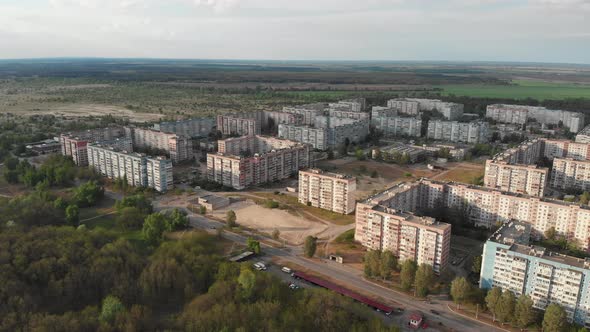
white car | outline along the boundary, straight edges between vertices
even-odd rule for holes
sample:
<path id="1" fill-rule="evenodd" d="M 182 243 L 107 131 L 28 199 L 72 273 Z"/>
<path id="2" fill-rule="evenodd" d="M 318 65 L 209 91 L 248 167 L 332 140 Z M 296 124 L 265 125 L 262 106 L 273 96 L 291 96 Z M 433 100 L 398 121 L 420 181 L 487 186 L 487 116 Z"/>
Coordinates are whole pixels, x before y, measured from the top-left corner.
<path id="1" fill-rule="evenodd" d="M 286 273 L 291 274 L 293 272 L 292 269 L 291 269 L 288 267 L 282 267 L 282 269 L 281 270 Z"/>

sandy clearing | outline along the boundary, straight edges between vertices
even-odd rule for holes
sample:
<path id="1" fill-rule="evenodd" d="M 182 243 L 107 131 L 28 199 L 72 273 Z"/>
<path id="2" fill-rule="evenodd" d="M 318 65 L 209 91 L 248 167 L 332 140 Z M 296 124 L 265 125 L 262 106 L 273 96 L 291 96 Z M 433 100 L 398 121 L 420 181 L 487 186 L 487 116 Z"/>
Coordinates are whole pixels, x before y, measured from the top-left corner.
<path id="1" fill-rule="evenodd" d="M 134 112 L 128 109 L 122 107 L 110 105 L 88 104 L 74 104 L 70 105 L 61 105 L 51 106 L 46 109 L 32 109 L 20 111 L 17 114 L 27 115 L 46 114 L 60 116 L 82 117 L 89 116 L 100 116 L 111 115 L 117 117 L 127 117 L 135 121 L 144 122 L 158 120 L 163 116 L 162 114 Z"/>

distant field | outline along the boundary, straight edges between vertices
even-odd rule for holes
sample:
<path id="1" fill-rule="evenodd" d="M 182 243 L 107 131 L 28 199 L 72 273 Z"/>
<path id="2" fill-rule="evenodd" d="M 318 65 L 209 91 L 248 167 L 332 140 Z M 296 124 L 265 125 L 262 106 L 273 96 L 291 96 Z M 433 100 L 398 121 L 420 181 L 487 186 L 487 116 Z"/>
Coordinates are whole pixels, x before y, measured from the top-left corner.
<path id="1" fill-rule="evenodd" d="M 543 82 L 526 80 L 515 80 L 513 85 L 487 85 L 483 84 L 449 85 L 445 85 L 437 86 L 443 89 L 442 94 L 446 95 L 453 94 L 459 96 L 521 99 L 530 98 L 541 100 L 550 99 L 590 98 L 590 85 L 576 84 Z"/>

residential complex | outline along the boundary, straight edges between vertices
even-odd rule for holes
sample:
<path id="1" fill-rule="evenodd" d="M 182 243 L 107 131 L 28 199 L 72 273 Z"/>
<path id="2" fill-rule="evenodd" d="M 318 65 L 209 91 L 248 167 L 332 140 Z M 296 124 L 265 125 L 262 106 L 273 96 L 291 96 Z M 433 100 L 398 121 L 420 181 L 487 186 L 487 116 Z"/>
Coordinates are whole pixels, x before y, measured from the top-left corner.
<path id="1" fill-rule="evenodd" d="M 361 112 L 365 109 L 366 105 L 366 101 L 365 98 L 355 98 L 357 99 L 347 100 L 343 100 L 336 103 L 332 103 L 328 104 L 328 108 L 330 109 L 334 109 L 347 110 L 353 112 Z"/>
<path id="2" fill-rule="evenodd" d="M 410 259 L 419 264 L 425 263 L 431 265 L 436 273 L 440 273 L 447 267 L 450 253 L 451 225 L 439 222 L 432 218 L 415 216 L 411 213 L 403 212 L 414 210 L 418 202 L 419 192 L 407 189 L 405 184 L 400 184 L 358 203 L 356 207 L 356 222 L 355 239 L 370 249 L 377 250 L 388 250 L 399 257 L 401 261 Z"/>
<path id="3" fill-rule="evenodd" d="M 261 122 L 255 118 L 251 117 L 252 115 L 247 116 L 245 115 L 235 115 L 228 114 L 224 115 L 217 115 L 217 130 L 221 132 L 224 136 L 236 135 L 240 136 L 245 135 L 259 135 L 261 132 Z"/>
<path id="4" fill-rule="evenodd" d="M 372 122 L 375 127 L 383 133 L 384 137 L 404 136 L 411 137 L 421 137 L 422 120 L 417 117 L 409 117 L 393 116 L 391 117 L 383 117 L 373 118 Z"/>
<path id="5" fill-rule="evenodd" d="M 577 160 L 570 158 L 565 159 L 559 158 L 555 158 L 553 161 L 553 165 L 551 171 L 551 187 L 565 191 L 571 189 L 583 191 L 590 191 L 590 161 L 586 160 Z"/>
<path id="6" fill-rule="evenodd" d="M 553 110 L 542 107 L 519 105 L 492 104 L 487 106 L 486 113 L 486 117 L 499 122 L 510 123 L 524 124 L 530 119 L 542 124 L 562 125 L 574 133 L 579 132 L 584 126 L 584 116 L 582 113 L 559 110 Z"/>
<path id="7" fill-rule="evenodd" d="M 546 185 L 549 179 L 549 170 L 543 167 L 539 167 L 535 165 L 513 165 L 503 161 L 486 160 L 486 164 L 484 180 L 484 185 L 490 188 L 494 188 L 515 193 L 525 194 L 538 197 L 543 197 L 545 193 Z"/>
<path id="8" fill-rule="evenodd" d="M 219 153 L 207 153 L 207 165 L 208 179 L 229 187 L 239 189 L 287 178 L 297 173 L 299 169 L 310 167 L 309 145 L 281 139 L 256 135 L 232 138 L 219 141 Z"/>
<path id="9" fill-rule="evenodd" d="M 386 117 L 391 117 L 398 116 L 398 110 L 394 108 L 389 107 L 377 106 L 373 106 L 371 112 L 371 117 L 372 121 L 379 118 Z"/>
<path id="10" fill-rule="evenodd" d="M 466 123 L 455 121 L 431 120 L 428 124 L 427 136 L 429 139 L 440 140 L 451 142 L 458 142 L 474 144 L 488 142 L 489 130 L 489 126 L 487 122 L 477 121 L 468 122 Z"/>
<path id="11" fill-rule="evenodd" d="M 453 121 L 458 120 L 463 116 L 464 106 L 460 104 L 448 102 L 444 102 L 440 100 L 434 99 L 404 98 L 392 99 L 387 102 L 387 106 L 396 109 L 401 113 L 411 115 L 418 115 L 420 111 L 430 111 L 435 110 L 441 113 L 445 119 Z"/>
<path id="12" fill-rule="evenodd" d="M 352 193 L 356 190 L 356 178 L 339 174 L 322 171 L 318 169 L 311 169 L 299 171 L 299 202 L 305 204 L 343 214 L 348 214 L 353 212 L 355 208 L 355 201 Z"/>
<path id="13" fill-rule="evenodd" d="M 519 222 L 512 221 L 505 224 L 492 235 L 485 243 L 480 278 L 480 287 L 486 289 L 497 287 L 514 292 L 517 297 L 522 294 L 529 295 L 533 301 L 533 307 L 544 311 L 550 303 L 557 303 L 566 311 L 568 320 L 584 326 L 590 329 L 590 290 L 588 283 L 590 276 L 590 260 L 567 256 L 552 252 L 542 247 L 529 245 L 529 225 Z"/>
<path id="14" fill-rule="evenodd" d="M 159 131 L 168 133 L 172 133 L 185 136 L 192 137 L 200 137 L 207 136 L 213 129 L 216 125 L 216 120 L 213 118 L 194 118 L 191 119 L 167 122 L 163 122 L 157 123 L 153 125 L 153 129 Z"/>
<path id="15" fill-rule="evenodd" d="M 311 144 L 313 148 L 320 150 L 333 149 L 345 143 L 348 138 L 348 142 L 360 142 L 365 139 L 369 132 L 369 120 L 358 120 L 347 118 L 332 117 L 315 115 L 314 126 L 280 124 L 279 127 L 278 137 L 287 139 L 303 143 Z"/>
<path id="16" fill-rule="evenodd" d="M 139 187 L 147 187 L 152 188 L 159 192 L 165 192 L 172 188 L 173 184 L 172 164 L 170 160 L 163 157 L 149 157 L 143 154 L 124 151 L 108 146 L 100 144 L 88 144 L 88 158 L 89 166 L 101 174 L 111 179 L 126 179 L 129 185 Z"/>
<path id="17" fill-rule="evenodd" d="M 575 142 L 578 143 L 590 143 L 590 125 L 589 125 L 585 127 L 579 132 L 577 134 L 575 137 Z"/>
<path id="18" fill-rule="evenodd" d="M 133 141 L 133 146 L 140 149 L 146 149 L 146 148 L 159 150 L 169 154 L 171 160 L 175 163 L 192 160 L 194 159 L 193 146 L 192 141 L 189 137 L 172 133 L 168 133 L 149 129 L 134 127 L 125 127 L 127 133 L 127 137 L 131 137 Z"/>
<path id="19" fill-rule="evenodd" d="M 308 104 L 295 106 L 283 107 L 282 111 L 287 113 L 296 114 L 303 116 L 303 125 L 313 125 L 315 122 L 315 116 L 323 114 L 326 108 L 326 104 L 322 103 L 317 103 L 313 104 Z"/>
<path id="20" fill-rule="evenodd" d="M 76 165 L 81 166 L 88 166 L 88 154 L 87 147 L 88 143 L 93 142 L 111 141 L 119 143 L 116 139 L 121 139 L 120 144 L 128 145 L 129 141 L 124 140 L 126 133 L 124 127 L 108 127 L 70 133 L 64 133 L 60 135 L 59 139 L 62 155 L 71 157 Z M 130 147 L 128 151 L 132 151 Z"/>

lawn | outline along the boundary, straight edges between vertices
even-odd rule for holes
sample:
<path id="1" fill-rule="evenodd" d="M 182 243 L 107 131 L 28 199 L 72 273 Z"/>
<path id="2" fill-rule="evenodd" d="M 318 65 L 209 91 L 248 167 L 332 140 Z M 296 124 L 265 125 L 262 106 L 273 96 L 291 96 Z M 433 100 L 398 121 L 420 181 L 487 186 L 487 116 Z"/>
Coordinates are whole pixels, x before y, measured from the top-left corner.
<path id="1" fill-rule="evenodd" d="M 544 82 L 524 80 L 514 80 L 512 85 L 494 85 L 476 84 L 454 85 L 441 85 L 436 87 L 443 88 L 443 95 L 455 94 L 453 95 L 461 96 L 499 98 L 508 98 L 519 99 L 532 98 L 540 100 L 549 99 L 585 98 L 590 98 L 590 85 L 566 83 L 560 83 Z"/>

